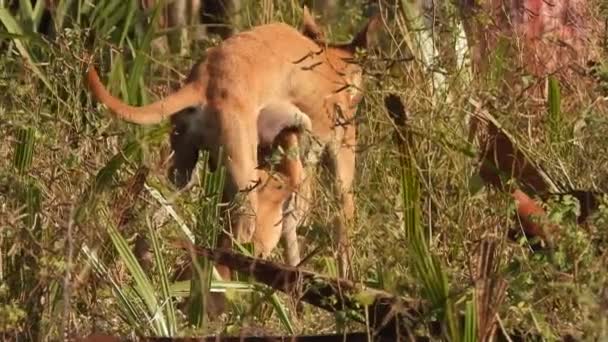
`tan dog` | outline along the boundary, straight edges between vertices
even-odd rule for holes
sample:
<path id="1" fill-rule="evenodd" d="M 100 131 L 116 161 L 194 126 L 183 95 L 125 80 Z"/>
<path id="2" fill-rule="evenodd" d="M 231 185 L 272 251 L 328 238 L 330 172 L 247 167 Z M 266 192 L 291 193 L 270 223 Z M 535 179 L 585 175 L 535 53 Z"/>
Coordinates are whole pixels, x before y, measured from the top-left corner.
<path id="1" fill-rule="evenodd" d="M 154 103 L 139 107 L 130 106 L 110 94 L 102 84 L 95 69 L 89 69 L 87 83 L 95 98 L 121 118 L 136 124 L 156 124 L 170 117 L 174 127 L 171 139 L 174 157 L 169 173 L 172 182 L 179 187 L 186 185 L 196 164 L 200 149 L 209 150 L 212 168 L 218 163 L 218 150 L 222 145 L 225 156 L 223 162 L 228 172 L 223 197 L 227 202 L 241 194 L 245 199 L 239 209 L 229 213 L 230 227 L 237 241 L 253 241 L 256 254 L 266 256 L 276 245 L 281 235 L 281 218 L 286 207 L 295 208 L 292 218 L 282 220 L 287 244 L 288 262 L 292 265 L 299 263 L 295 226 L 306 209 L 306 199 L 299 201 L 299 206 L 294 206 L 293 192 L 308 189 L 307 179 L 300 159 L 283 157 L 277 169 L 279 177 L 272 177 L 268 170 L 258 170 L 258 147 L 280 146 L 285 150 L 298 148 L 302 130 L 310 131 L 315 140 L 313 151 L 326 150 L 332 164 L 342 211 L 336 230 L 341 274 L 345 277 L 347 270 L 347 224 L 354 214 L 354 203 L 351 188 L 354 176 L 356 131 L 353 119 L 360 96 L 362 69 L 352 62 L 356 48 L 367 48 L 369 32 L 379 26 L 378 18 L 373 18 L 349 44 L 328 44 L 323 41 L 321 31 L 305 8 L 303 33 L 283 23 L 263 25 L 235 35 L 208 51 L 206 60 L 196 64 L 181 89 Z M 227 246 L 230 242 L 230 236 L 225 234 L 220 245 Z M 229 270 L 220 268 L 221 276 L 229 279 Z"/>

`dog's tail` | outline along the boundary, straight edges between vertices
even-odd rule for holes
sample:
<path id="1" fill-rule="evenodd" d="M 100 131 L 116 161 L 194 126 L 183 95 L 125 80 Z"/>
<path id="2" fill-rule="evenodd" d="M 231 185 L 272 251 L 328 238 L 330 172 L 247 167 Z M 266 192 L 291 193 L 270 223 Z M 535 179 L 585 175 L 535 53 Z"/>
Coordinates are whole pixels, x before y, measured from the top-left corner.
<path id="1" fill-rule="evenodd" d="M 92 65 L 87 72 L 87 84 L 97 101 L 102 103 L 109 108 L 109 110 L 124 120 L 141 125 L 156 124 L 186 108 L 201 105 L 204 101 L 204 91 L 202 86 L 195 82 L 187 84 L 177 91 L 158 101 L 151 104 L 139 107 L 129 105 L 110 94 L 100 80 L 99 76 L 95 68 Z"/>

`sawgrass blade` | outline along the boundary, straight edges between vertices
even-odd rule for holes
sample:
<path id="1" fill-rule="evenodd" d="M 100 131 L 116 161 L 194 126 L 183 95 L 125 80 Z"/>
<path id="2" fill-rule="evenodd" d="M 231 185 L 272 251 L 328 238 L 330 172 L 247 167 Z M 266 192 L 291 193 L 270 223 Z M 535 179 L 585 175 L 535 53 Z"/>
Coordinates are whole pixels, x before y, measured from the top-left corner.
<path id="1" fill-rule="evenodd" d="M 117 306 L 120 310 L 123 320 L 127 322 L 131 328 L 137 331 L 141 329 L 141 323 L 147 321 L 147 318 L 142 320 L 142 313 L 145 312 L 139 301 L 136 301 L 126 290 L 125 286 L 116 281 L 110 272 L 97 256 L 97 254 L 86 245 L 83 245 L 81 249 L 86 258 L 88 263 L 99 278 L 103 279 L 110 284 L 112 292 L 113 292 L 118 302 Z"/>
<path id="2" fill-rule="evenodd" d="M 13 157 L 13 165 L 19 174 L 23 175 L 29 170 L 33 160 L 36 136 L 37 132 L 35 128 L 30 126 L 31 127 L 21 127 L 17 129 L 16 140 Z"/>
<path id="3" fill-rule="evenodd" d="M 155 264 L 159 274 L 159 279 L 161 287 L 161 291 L 160 292 L 165 319 L 167 324 L 168 334 L 167 336 L 175 336 L 178 328 L 174 305 L 170 289 L 170 284 L 167 267 L 163 257 L 163 252 L 158 234 L 152 226 L 150 222 L 147 223 L 149 234 L 152 244 L 152 251 L 155 257 Z"/>
<path id="4" fill-rule="evenodd" d="M 109 235 L 121 259 L 135 282 L 134 289 L 145 305 L 150 321 L 151 326 L 156 334 L 160 336 L 170 336 L 171 331 L 163 309 L 156 297 L 156 292 L 152 283 L 137 260 L 126 241 L 114 226 L 108 225 L 108 231 Z"/>

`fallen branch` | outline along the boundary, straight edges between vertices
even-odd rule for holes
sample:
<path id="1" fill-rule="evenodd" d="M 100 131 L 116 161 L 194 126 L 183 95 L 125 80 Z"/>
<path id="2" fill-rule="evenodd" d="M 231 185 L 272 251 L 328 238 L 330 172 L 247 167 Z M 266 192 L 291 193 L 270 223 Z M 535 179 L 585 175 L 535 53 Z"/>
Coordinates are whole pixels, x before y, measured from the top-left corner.
<path id="1" fill-rule="evenodd" d="M 422 306 L 420 301 L 397 297 L 381 290 L 367 288 L 346 280 L 328 278 L 312 272 L 266 260 L 258 259 L 242 255 L 228 249 L 213 249 L 195 246 L 187 240 L 174 243 L 177 247 L 190 250 L 213 261 L 213 262 L 250 275 L 257 281 L 307 303 L 331 312 L 342 311 L 353 312 L 355 321 L 371 326 L 373 336 L 397 338 L 407 336 L 413 337 L 412 330 L 416 324 L 421 321 L 422 314 L 420 310 Z M 356 319 L 357 315 L 362 318 L 367 314 L 368 322 L 363 319 Z"/>

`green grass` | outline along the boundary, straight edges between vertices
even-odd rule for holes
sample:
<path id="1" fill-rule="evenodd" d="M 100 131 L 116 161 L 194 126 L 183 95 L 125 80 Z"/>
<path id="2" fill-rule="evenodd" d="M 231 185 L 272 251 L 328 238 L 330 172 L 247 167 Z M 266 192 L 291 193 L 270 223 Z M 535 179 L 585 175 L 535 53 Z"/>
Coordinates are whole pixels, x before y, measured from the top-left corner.
<path id="1" fill-rule="evenodd" d="M 222 173 L 209 173 L 198 164 L 202 185 L 177 194 L 167 181 L 168 124 L 144 129 L 118 121 L 93 106 L 82 80 L 91 55 L 95 56 L 112 91 L 132 103 L 147 103 L 177 84 L 217 38 L 204 40 L 182 55 L 161 52 L 153 48 L 157 34 L 148 23 L 157 21 L 158 10 L 143 12 L 132 6 L 135 2 L 102 0 L 93 8 L 90 1 L 59 1 L 58 37 L 50 42 L 35 32 L 40 8 L 25 8 L 16 14 L 0 7 L 0 261 L 0 333 L 29 340 L 57 340 L 66 332 L 79 337 L 98 330 L 123 335 L 137 333 L 168 336 L 205 335 L 262 329 L 269 334 L 314 334 L 338 331 L 364 331 L 365 327 L 348 320 L 346 313 L 329 314 L 307 305 L 297 315 L 290 299 L 244 279 L 228 284 L 214 280 L 212 266 L 200 259 L 193 283 L 175 283 L 171 277 L 179 265 L 191 257 L 169 246 L 169 241 L 188 237 L 211 247 L 218 228 L 216 202 L 210 199 L 221 190 Z M 457 341 L 477 341 L 480 324 L 472 269 L 480 240 L 485 236 L 497 241 L 498 275 L 508 285 L 506 297 L 497 308 L 501 330 L 542 336 L 549 341 L 569 333 L 586 340 L 602 340 L 608 336 L 606 287 L 608 283 L 608 209 L 605 205 L 584 227 L 575 225 L 576 202 L 568 198 L 546 204 L 550 219 L 558 223 L 562 232 L 553 253 L 533 253 L 527 241 L 510 241 L 505 233 L 516 224 L 509 195 L 478 185 L 476 149 L 468 140 L 467 116 L 473 109 L 468 99 L 477 99 L 556 181 L 574 188 L 607 190 L 608 175 L 607 111 L 601 82 L 533 78 L 522 74 L 500 50 L 494 55 L 488 79 L 472 77 L 453 47 L 462 31 L 456 9 L 449 3 L 439 6 L 446 19 L 432 36 L 436 51 L 418 43 L 429 35 L 414 30 L 420 23 L 403 24 L 409 1 L 400 1 L 398 24 L 391 20 L 381 40 L 384 59 L 372 53 L 365 63 L 368 74 L 364 100 L 359 109 L 359 145 L 356 182 L 357 220 L 351 228 L 354 280 L 400 295 L 427 300 L 432 305 L 426 318 L 442 320 L 441 338 Z M 299 229 L 303 255 L 317 251 L 304 267 L 329 275 L 336 274 L 330 228 L 337 206 L 322 172 L 316 186 L 310 223 Z M 301 14 L 298 1 L 274 1 L 272 7 L 253 1 L 240 13 L 239 30 L 271 18 L 297 25 Z M 392 137 L 395 127 L 382 102 L 388 93 L 400 95 L 410 113 L 409 128 L 413 141 L 406 155 Z M 181 304 L 183 294 L 191 289 L 202 299 L 208 290 L 228 292 L 228 313 L 213 320 L 205 315 L 207 302 L 185 309 Z M 361 1 L 351 1 L 327 28 L 330 38 L 343 41 L 362 23 Z M 510 75 L 510 79 L 547 84 L 546 95 L 540 90 L 533 96 L 518 96 L 518 90 L 500 75 Z M 141 265 L 132 251 L 137 235 L 147 238 L 153 252 L 149 266 Z M 149 168 L 145 185 L 137 183 L 143 167 Z M 414 49 L 414 61 L 390 63 L 410 57 L 405 47 Z M 598 45 L 600 69 L 608 60 Z M 430 60 L 441 68 L 429 72 Z M 281 260 L 279 250 L 271 258 Z"/>

